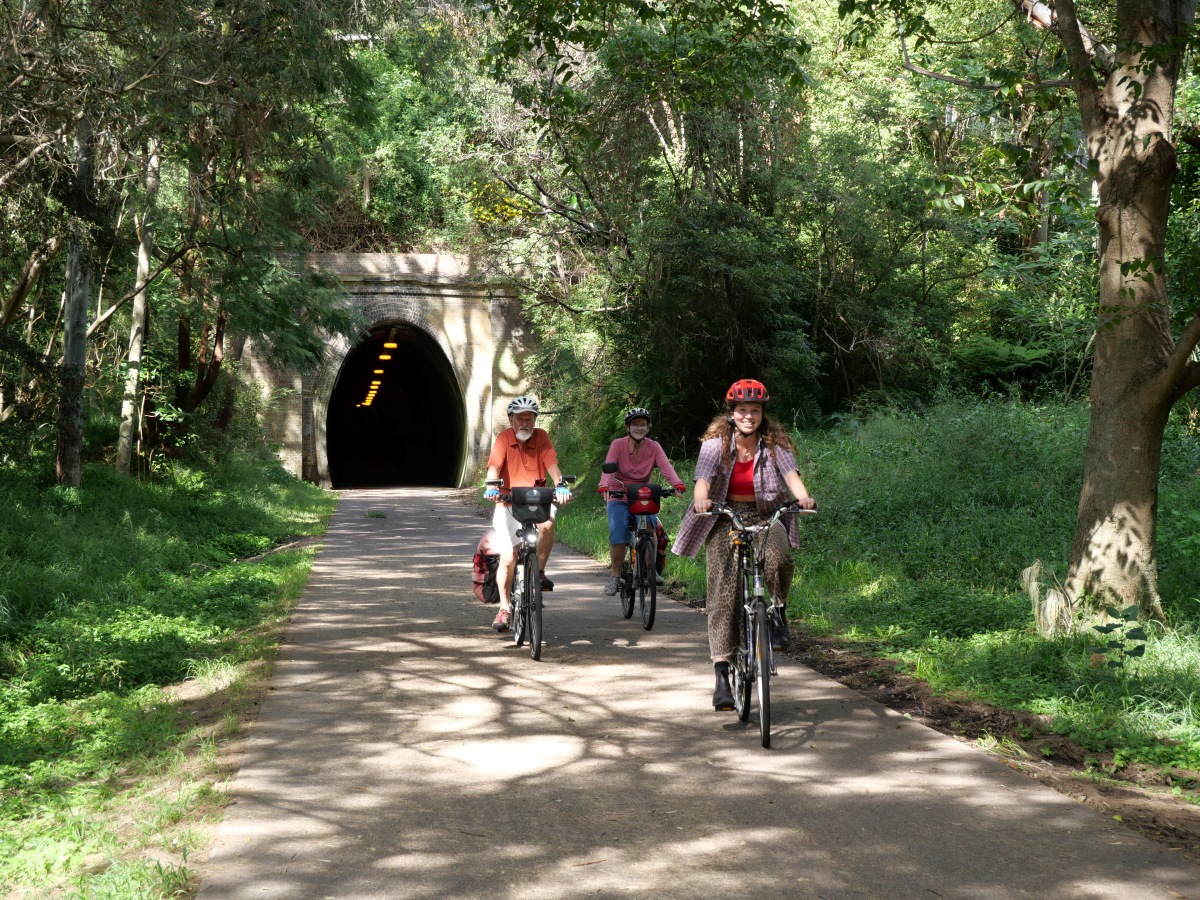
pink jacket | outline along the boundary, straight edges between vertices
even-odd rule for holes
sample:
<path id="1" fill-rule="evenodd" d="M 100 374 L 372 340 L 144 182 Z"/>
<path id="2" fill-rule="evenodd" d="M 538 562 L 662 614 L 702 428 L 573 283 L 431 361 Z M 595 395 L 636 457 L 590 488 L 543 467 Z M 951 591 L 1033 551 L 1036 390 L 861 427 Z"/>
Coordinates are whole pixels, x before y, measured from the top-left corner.
<path id="1" fill-rule="evenodd" d="M 659 443 L 649 438 L 644 439 L 640 451 L 635 459 L 632 455 L 633 440 L 627 435 L 612 441 L 605 462 L 617 462 L 618 469 L 614 475 L 604 474 L 601 478 L 598 487 L 603 490 L 617 487 L 617 480 L 624 483 L 648 483 L 656 466 L 672 486 L 682 484 L 682 479 L 678 476 Z"/>

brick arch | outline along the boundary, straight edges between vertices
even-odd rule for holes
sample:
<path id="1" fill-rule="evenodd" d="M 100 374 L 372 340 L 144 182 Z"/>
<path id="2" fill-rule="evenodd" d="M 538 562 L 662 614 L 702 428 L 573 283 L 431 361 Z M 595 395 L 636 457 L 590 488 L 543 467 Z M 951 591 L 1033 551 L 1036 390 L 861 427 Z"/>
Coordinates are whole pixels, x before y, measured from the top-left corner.
<path id="1" fill-rule="evenodd" d="M 354 348 L 381 326 L 398 325 L 421 332 L 446 359 L 462 403 L 464 446 L 458 477 L 459 487 L 472 483 L 487 458 L 496 424 L 504 422 L 504 407 L 510 397 L 527 390 L 526 364 L 533 342 L 511 288 L 492 279 L 468 258 L 417 254 L 315 254 L 310 262 L 344 282 L 348 300 L 363 313 L 363 326 L 353 340 L 339 336 L 330 338 L 320 366 L 308 375 L 278 370 L 248 347 L 242 363 L 244 376 L 259 385 L 268 402 L 263 425 L 269 439 L 278 445 L 286 469 L 308 480 L 330 487 L 327 423 L 330 401 L 341 370 Z"/>

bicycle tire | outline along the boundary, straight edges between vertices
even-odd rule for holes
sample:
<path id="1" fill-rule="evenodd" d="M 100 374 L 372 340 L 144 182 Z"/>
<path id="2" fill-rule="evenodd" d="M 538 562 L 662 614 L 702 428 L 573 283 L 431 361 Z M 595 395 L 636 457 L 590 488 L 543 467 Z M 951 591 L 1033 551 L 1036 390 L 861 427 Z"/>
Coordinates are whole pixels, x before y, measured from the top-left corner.
<path id="1" fill-rule="evenodd" d="M 750 681 L 746 655 L 744 651 L 740 649 L 735 652 L 731 661 L 729 670 L 730 684 L 734 699 L 734 708 L 740 722 L 747 722 L 750 712 L 751 685 Z"/>
<path id="2" fill-rule="evenodd" d="M 514 585 L 511 600 L 511 626 L 514 645 L 519 648 L 523 646 L 526 632 L 526 610 L 524 601 L 525 569 L 524 560 L 517 559 L 514 564 L 518 566 L 514 579 Z"/>
<path id="3" fill-rule="evenodd" d="M 638 549 L 640 574 L 638 587 L 639 601 L 643 627 L 647 630 L 651 630 L 653 626 L 656 612 L 656 589 L 655 570 L 656 542 L 648 536 L 644 536 L 639 542 Z"/>
<path id="4" fill-rule="evenodd" d="M 765 606 L 757 601 L 755 605 L 756 612 L 754 619 L 757 691 L 758 698 L 761 743 L 764 748 L 770 748 L 771 709 L 770 702 L 771 647 Z"/>
<path id="5" fill-rule="evenodd" d="M 540 570 L 537 556 L 531 552 L 527 564 L 527 621 L 529 636 L 530 657 L 534 660 L 540 660 L 542 649 L 542 613 L 543 609 Z"/>
<path id="6" fill-rule="evenodd" d="M 731 687 L 734 697 L 735 710 L 740 721 L 745 722 L 749 719 L 751 702 L 752 680 L 748 650 L 749 646 L 747 639 L 748 614 L 744 608 L 744 577 L 739 575 L 739 587 L 736 597 L 734 610 L 741 610 L 741 626 L 738 633 L 737 644 L 730 667 Z"/>
<path id="7" fill-rule="evenodd" d="M 631 618 L 634 608 L 633 575 L 629 560 L 627 557 L 623 563 L 618 588 L 618 598 L 621 605 L 622 613 L 625 619 Z"/>

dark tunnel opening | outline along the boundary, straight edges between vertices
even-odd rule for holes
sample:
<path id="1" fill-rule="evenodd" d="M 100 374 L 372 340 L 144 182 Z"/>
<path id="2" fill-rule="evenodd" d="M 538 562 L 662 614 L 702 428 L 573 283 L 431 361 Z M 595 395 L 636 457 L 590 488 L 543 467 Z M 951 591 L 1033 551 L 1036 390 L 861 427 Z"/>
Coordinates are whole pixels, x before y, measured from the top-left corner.
<path id="1" fill-rule="evenodd" d="M 441 348 L 424 331 L 404 326 L 385 326 L 375 328 L 348 354 L 343 364 L 329 402 L 326 434 L 330 478 L 333 488 L 400 486 L 456 486 L 464 451 L 465 416 L 463 403 L 454 374 Z"/>

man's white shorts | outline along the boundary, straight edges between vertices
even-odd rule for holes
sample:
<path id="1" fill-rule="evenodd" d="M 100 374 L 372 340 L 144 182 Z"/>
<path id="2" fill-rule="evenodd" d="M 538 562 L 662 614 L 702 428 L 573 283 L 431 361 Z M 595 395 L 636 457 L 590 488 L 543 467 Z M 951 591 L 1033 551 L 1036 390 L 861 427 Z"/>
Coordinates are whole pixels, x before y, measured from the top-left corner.
<path id="1" fill-rule="evenodd" d="M 507 555 L 512 551 L 520 524 L 513 515 L 510 507 L 497 503 L 493 517 L 493 527 L 495 531 L 494 551 Z M 551 522 L 555 519 L 558 506 L 555 502 L 550 505 L 550 512 Z"/>

